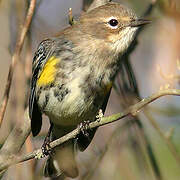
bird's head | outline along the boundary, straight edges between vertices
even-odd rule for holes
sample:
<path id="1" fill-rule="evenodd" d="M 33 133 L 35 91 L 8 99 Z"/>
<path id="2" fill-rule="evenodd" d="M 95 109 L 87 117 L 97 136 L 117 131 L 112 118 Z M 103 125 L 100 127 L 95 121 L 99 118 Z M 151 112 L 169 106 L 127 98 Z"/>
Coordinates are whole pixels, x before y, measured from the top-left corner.
<path id="1" fill-rule="evenodd" d="M 150 22 L 150 21 L 142 19 L 138 19 L 134 12 L 131 10 L 117 3 L 110 3 L 103 5 L 94 9 L 89 12 L 83 14 L 80 19 L 80 27 L 82 32 L 89 35 L 91 37 L 100 42 L 102 41 L 110 45 L 107 45 L 118 53 L 122 53 L 126 50 L 130 43 L 133 39 L 135 33 L 139 26 L 145 25 L 146 24 Z"/>

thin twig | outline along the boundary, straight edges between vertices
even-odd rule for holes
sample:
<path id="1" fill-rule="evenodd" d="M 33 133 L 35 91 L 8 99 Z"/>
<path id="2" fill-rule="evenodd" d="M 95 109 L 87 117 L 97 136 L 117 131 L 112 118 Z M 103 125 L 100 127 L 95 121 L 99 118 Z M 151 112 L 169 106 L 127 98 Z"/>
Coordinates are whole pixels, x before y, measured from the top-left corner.
<path id="1" fill-rule="evenodd" d="M 19 58 L 26 35 L 31 23 L 32 17 L 34 13 L 36 2 L 36 0 L 31 0 L 27 14 L 24 25 L 23 26 L 18 38 L 17 39 L 15 49 L 15 51 L 12 57 L 11 66 L 10 64 L 8 76 L 7 80 L 3 97 L 3 99 L 0 106 L 0 127 L 1 125 L 3 120 L 7 105 L 9 97 L 10 89 L 12 81 L 13 73 L 16 65 L 19 60 Z"/>
<path id="2" fill-rule="evenodd" d="M 69 8 L 68 16 L 69 22 L 69 23 L 71 26 L 74 25 L 74 19 L 72 13 L 72 8 Z"/>
<path id="3" fill-rule="evenodd" d="M 138 112 L 146 105 L 150 103 L 163 96 L 168 95 L 173 95 L 180 96 L 180 90 L 176 89 L 164 89 L 166 90 L 162 90 L 154 94 L 153 95 L 142 100 L 136 104 L 131 106 L 124 111 L 120 113 L 115 114 L 107 117 L 104 117 L 95 121 L 90 123 L 88 128 L 86 129 L 91 129 L 97 127 L 107 124 L 108 124 L 121 119 L 129 115 L 137 115 Z M 12 156 L 3 163 L 0 164 L 0 171 L 2 171 L 7 168 L 11 165 L 26 161 L 35 158 L 39 158 L 43 157 L 43 154 L 41 149 L 40 149 L 33 151 L 34 152 L 28 154 L 21 157 Z M 51 149 L 52 149 L 61 144 L 71 139 L 74 139 L 81 131 L 81 129 L 79 125 L 76 129 L 62 137 L 50 143 L 50 145 Z"/>

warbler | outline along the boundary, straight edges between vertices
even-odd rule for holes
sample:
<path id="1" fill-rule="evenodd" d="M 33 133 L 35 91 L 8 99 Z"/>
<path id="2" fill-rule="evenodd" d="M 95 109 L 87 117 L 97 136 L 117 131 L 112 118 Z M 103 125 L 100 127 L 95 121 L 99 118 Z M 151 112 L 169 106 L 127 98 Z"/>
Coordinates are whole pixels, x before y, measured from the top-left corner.
<path id="1" fill-rule="evenodd" d="M 118 70 L 121 59 L 121 55 L 125 52 L 133 39 L 135 33 L 139 26 L 149 23 L 149 20 L 138 19 L 133 11 L 117 3 L 107 3 L 81 15 L 78 21 L 73 25 L 61 31 L 57 36 L 46 39 L 40 43 L 33 59 L 31 89 L 29 101 L 29 114 L 31 121 L 31 128 L 33 136 L 36 136 L 40 131 L 42 123 L 42 114 L 47 115 L 52 125 L 51 140 L 59 138 L 76 128 L 78 124 L 84 121 L 94 121 L 100 109 L 104 112 L 111 91 L 112 85 Z M 71 140 L 55 148 L 54 152 L 50 155 L 45 166 L 45 176 L 55 177 L 62 174 L 73 178 L 78 176 L 78 170 L 75 158 L 74 145 L 76 140 Z M 96 130 L 89 132 L 89 138 L 81 135 L 77 141 L 79 147 L 82 151 L 88 146 Z"/>

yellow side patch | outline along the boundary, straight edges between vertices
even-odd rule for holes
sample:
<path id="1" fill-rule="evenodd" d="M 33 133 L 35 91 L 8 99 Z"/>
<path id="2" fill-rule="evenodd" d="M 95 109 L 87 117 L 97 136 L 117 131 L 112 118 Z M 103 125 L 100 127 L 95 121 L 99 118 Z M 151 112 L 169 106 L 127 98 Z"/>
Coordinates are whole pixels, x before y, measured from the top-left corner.
<path id="1" fill-rule="evenodd" d="M 37 85 L 39 86 L 43 85 L 47 85 L 53 82 L 55 78 L 55 75 L 57 70 L 55 66 L 60 60 L 61 59 L 56 58 L 58 57 L 52 56 L 53 57 L 49 58 L 44 66 L 42 71 L 37 81 Z"/>

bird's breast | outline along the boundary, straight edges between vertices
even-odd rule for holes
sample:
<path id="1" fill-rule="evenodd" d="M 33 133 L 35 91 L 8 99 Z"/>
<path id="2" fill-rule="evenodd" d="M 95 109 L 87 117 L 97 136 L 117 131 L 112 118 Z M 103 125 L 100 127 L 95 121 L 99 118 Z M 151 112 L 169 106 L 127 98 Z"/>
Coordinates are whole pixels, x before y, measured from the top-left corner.
<path id="1" fill-rule="evenodd" d="M 93 121 L 104 101 L 106 95 L 109 91 L 112 85 L 110 82 L 102 85 L 102 81 L 104 77 L 104 75 L 95 76 L 93 75 L 92 68 L 87 69 L 87 68 L 82 68 L 78 69 L 74 72 L 69 75 L 69 81 L 62 83 L 62 80 L 58 80 L 58 76 L 56 80 L 57 83 L 52 86 L 48 88 L 43 90 L 38 96 L 38 103 L 40 108 L 49 118 L 54 124 L 61 126 L 75 126 L 81 122 L 87 120 Z"/>

